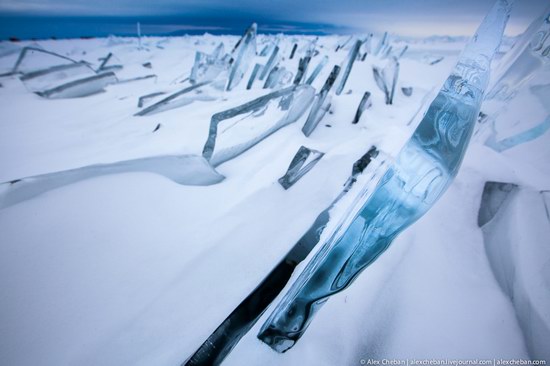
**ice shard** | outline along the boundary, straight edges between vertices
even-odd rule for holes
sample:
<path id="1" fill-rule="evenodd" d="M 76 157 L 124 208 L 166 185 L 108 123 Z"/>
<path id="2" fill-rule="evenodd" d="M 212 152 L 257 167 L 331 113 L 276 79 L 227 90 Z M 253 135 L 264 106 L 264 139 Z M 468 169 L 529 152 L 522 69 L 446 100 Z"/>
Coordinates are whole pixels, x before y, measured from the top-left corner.
<path id="1" fill-rule="evenodd" d="M 298 46 L 296 42 L 293 46 L 293 47 L 290 54 L 289 59 L 293 59 L 294 56 L 297 49 L 297 45 Z"/>
<path id="2" fill-rule="evenodd" d="M 44 69 L 37 70 L 32 72 L 25 73 L 19 78 L 31 92 L 39 92 L 51 89 L 62 84 L 82 78 L 87 75 L 88 76 L 96 75 L 92 68 L 85 62 L 76 62 L 78 63 L 63 64 L 54 66 Z"/>
<path id="3" fill-rule="evenodd" d="M 257 27 L 256 23 L 253 23 L 240 41 L 234 52 L 234 60 L 231 66 L 226 90 L 229 91 L 235 88 L 239 84 L 243 77 L 256 53 L 256 37 Z"/>
<path id="4" fill-rule="evenodd" d="M 231 109 L 214 114 L 211 119 L 208 137 L 203 149 L 203 155 L 212 165 L 216 166 L 241 154 L 281 128 L 299 119 L 311 104 L 314 97 L 314 89 L 306 85 L 300 85 L 278 90 Z"/>
<path id="5" fill-rule="evenodd" d="M 429 60 L 429 65 L 433 65 L 437 64 L 445 59 L 443 58 L 445 57 L 441 56 L 439 57 L 438 57 L 430 61 Z"/>
<path id="6" fill-rule="evenodd" d="M 377 56 L 379 56 L 381 51 L 386 47 L 387 43 L 388 34 L 386 31 L 383 36 L 380 40 L 376 48 L 373 53 Z"/>
<path id="7" fill-rule="evenodd" d="M 522 144 L 536 139 L 540 137 L 550 130 L 550 116 L 547 116 L 542 122 L 531 128 L 527 130 L 522 132 L 498 141 L 497 142 L 494 135 L 485 142 L 485 145 L 489 147 L 498 152 L 501 152 Z"/>
<path id="8" fill-rule="evenodd" d="M 481 227 L 490 221 L 501 208 L 508 199 L 510 194 L 513 194 L 518 188 L 517 184 L 497 182 L 486 182 L 483 190 L 481 204 L 478 214 L 478 226 Z"/>
<path id="9" fill-rule="evenodd" d="M 117 174 L 131 172 L 149 172 L 161 175 L 179 184 L 186 185 L 209 185 L 217 183 L 224 179 L 203 157 L 194 155 L 182 155 L 180 156 L 163 156 L 143 158 L 104 164 L 93 165 L 62 171 L 18 179 L 0 184 L 0 208 L 4 208 L 35 197 L 50 190 L 91 178 L 111 174 Z"/>
<path id="10" fill-rule="evenodd" d="M 451 74 L 424 114 L 418 114 L 421 120 L 412 136 L 369 195 L 365 188 L 358 195 L 351 207 L 301 273 L 262 327 L 258 337 L 276 351 L 284 352 L 293 346 L 304 333 L 316 313 L 330 296 L 348 287 L 357 276 L 386 250 L 396 236 L 430 209 L 451 183 L 459 168 L 476 122 L 485 89 L 488 82 L 491 61 L 500 43 L 505 25 L 508 20 L 511 4 L 504 0 L 498 0 L 481 24 L 473 38 L 468 42 Z"/>
<path id="11" fill-rule="evenodd" d="M 183 363 L 184 366 L 199 366 L 220 365 L 243 336 L 250 330 L 265 310 L 284 288 L 297 265 L 305 259 L 319 241 L 320 237 L 330 218 L 330 212 L 334 207 L 350 190 L 356 182 L 358 177 L 378 154 L 376 147 L 371 147 L 361 158 L 354 163 L 352 173 L 345 183 L 342 191 L 325 210 L 320 213 L 311 226 L 281 261 L 263 280 L 231 313 L 188 360 Z"/>
<path id="12" fill-rule="evenodd" d="M 314 130 L 317 126 L 327 111 L 330 106 L 330 102 L 329 93 L 340 71 L 340 67 L 337 65 L 335 65 L 320 92 L 316 96 L 309 114 L 305 123 L 302 130 L 305 136 L 309 136 Z"/>
<path id="13" fill-rule="evenodd" d="M 259 73 L 262 68 L 262 65 L 258 64 L 255 64 L 246 88 L 247 90 L 251 89 L 258 73 Z"/>
<path id="14" fill-rule="evenodd" d="M 260 72 L 259 80 L 264 80 L 265 78 L 275 65 L 277 62 L 277 58 L 279 50 L 279 46 L 275 46 L 272 53 L 269 58 L 264 68 L 263 68 L 261 74 Z"/>
<path id="15" fill-rule="evenodd" d="M 112 72 L 104 73 L 84 78 L 71 81 L 47 90 L 36 92 L 39 96 L 51 99 L 84 97 L 104 91 L 104 88 L 108 85 L 117 83 L 116 75 Z"/>
<path id="16" fill-rule="evenodd" d="M 324 153 L 316 150 L 310 149 L 304 146 L 301 146 L 298 151 L 295 155 L 290 164 L 287 171 L 284 176 L 279 179 L 278 181 L 285 190 L 289 188 L 293 185 L 302 177 L 313 168 L 324 155 Z"/>
<path id="17" fill-rule="evenodd" d="M 300 58 L 297 72 L 295 78 L 293 82 L 294 85 L 299 85 L 306 74 L 307 68 L 312 57 L 308 56 L 303 57 L 305 58 Z"/>
<path id="18" fill-rule="evenodd" d="M 328 62 L 328 56 L 324 56 L 319 62 L 308 78 L 306 82 L 307 85 L 311 85 Z"/>
<path id="19" fill-rule="evenodd" d="M 134 116 L 144 116 L 179 107 L 186 105 L 196 100 L 212 100 L 213 98 L 201 92 L 199 89 L 208 84 L 208 82 L 202 82 L 183 89 L 164 98 L 158 102 L 134 114 Z M 186 95 L 193 93 L 192 97 L 183 99 L 181 97 Z"/>
<path id="20" fill-rule="evenodd" d="M 410 97 L 411 96 L 413 92 L 413 88 L 411 87 L 402 87 L 401 90 L 404 95 L 408 97 Z"/>
<path id="21" fill-rule="evenodd" d="M 356 113 L 352 122 L 352 124 L 357 124 L 359 121 L 365 109 L 368 109 L 372 104 L 372 103 L 370 99 L 371 93 L 367 91 L 366 91 L 361 99 L 361 100 L 358 106 Z"/>
<path id="22" fill-rule="evenodd" d="M 115 70 L 122 69 L 123 67 L 123 65 L 111 65 L 107 66 L 108 61 L 109 62 L 113 55 L 110 51 L 108 54 L 108 55 L 103 58 L 100 59 L 102 62 L 96 71 L 98 72 L 111 70 Z"/>
<path id="23" fill-rule="evenodd" d="M 138 103 L 138 108 L 142 108 L 146 102 L 148 100 L 156 97 L 162 95 L 167 94 L 164 92 L 152 92 L 154 93 L 147 94 L 140 97 L 139 96 Z"/>
<path id="24" fill-rule="evenodd" d="M 491 81 L 491 85 L 486 97 L 489 99 L 495 98 L 505 100 L 512 98 L 517 90 L 528 82 L 534 76 L 535 72 L 550 63 L 550 4 L 539 17 L 535 19 L 507 53 L 503 57 L 495 69 L 494 76 Z"/>
<path id="25" fill-rule="evenodd" d="M 385 96 L 385 103 L 389 105 L 393 104 L 393 99 L 397 82 L 399 71 L 399 63 L 396 58 L 392 58 L 385 67 L 381 70 L 377 67 L 373 67 L 373 73 L 376 83 L 380 89 L 384 92 Z"/>
<path id="26" fill-rule="evenodd" d="M 56 64 L 60 64 L 57 62 L 60 60 L 68 61 L 72 63 L 77 63 L 77 61 L 65 56 L 50 51 L 35 47 L 29 47 L 25 47 L 21 50 L 15 63 L 10 73 L 11 74 L 15 74 L 20 72 L 24 72 L 24 66 L 24 61 L 28 59 L 27 55 L 34 54 L 41 54 L 50 56 L 54 56 L 57 60 L 56 59 Z M 41 68 L 45 67 L 44 66 L 44 62 L 42 60 L 38 60 Z M 29 68 L 32 69 L 37 67 L 30 66 Z"/>
<path id="27" fill-rule="evenodd" d="M 408 49 L 408 45 L 406 45 L 398 52 L 396 57 L 398 60 L 402 58 L 407 51 Z"/>
<path id="28" fill-rule="evenodd" d="M 335 95 L 340 95 L 344 88 L 348 78 L 353 66 L 353 64 L 357 58 L 358 53 L 361 46 L 361 41 L 358 39 L 350 50 L 342 70 L 342 73 L 340 73 L 335 91 Z"/>
<path id="29" fill-rule="evenodd" d="M 196 52 L 194 61 L 189 80 L 191 84 L 201 83 L 215 80 L 219 75 L 229 67 L 228 63 L 224 57 L 224 47 L 223 43 L 220 43 L 213 52 L 212 54 L 208 55 L 202 52 Z"/>

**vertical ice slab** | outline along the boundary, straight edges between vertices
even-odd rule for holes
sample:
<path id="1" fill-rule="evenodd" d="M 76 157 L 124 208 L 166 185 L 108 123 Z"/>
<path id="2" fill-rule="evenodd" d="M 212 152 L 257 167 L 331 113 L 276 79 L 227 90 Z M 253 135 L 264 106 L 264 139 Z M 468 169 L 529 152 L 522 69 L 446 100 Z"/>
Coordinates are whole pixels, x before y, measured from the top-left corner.
<path id="1" fill-rule="evenodd" d="M 234 60 L 231 66 L 226 90 L 229 91 L 236 87 L 242 79 L 256 53 L 256 38 L 257 26 L 254 22 L 248 29 L 243 37 L 239 42 L 234 52 Z"/>
<path id="2" fill-rule="evenodd" d="M 278 180 L 278 181 L 285 190 L 289 188 L 293 185 L 302 177 L 314 167 L 317 163 L 324 155 L 324 153 L 316 150 L 310 149 L 304 146 L 301 146 L 298 151 L 295 155 L 290 164 L 285 175 Z"/>
<path id="3" fill-rule="evenodd" d="M 300 58 L 297 72 L 295 78 L 293 82 L 294 85 L 299 85 L 306 74 L 307 68 L 312 57 L 308 56 L 303 57 L 305 58 Z"/>
<path id="4" fill-rule="evenodd" d="M 340 73 L 335 91 L 336 95 L 340 95 L 344 88 L 354 63 L 357 58 L 358 53 L 361 46 L 361 41 L 358 39 L 350 50 L 342 70 L 342 73 Z"/>
<path id="5" fill-rule="evenodd" d="M 324 56 L 319 62 L 308 78 L 306 82 L 306 84 L 311 85 L 316 78 L 324 67 L 328 62 L 328 56 Z"/>
<path id="6" fill-rule="evenodd" d="M 385 251 L 397 235 L 424 214 L 437 200 L 449 186 L 458 170 L 471 136 L 487 84 L 491 61 L 500 43 L 503 31 L 509 16 L 511 4 L 504 0 L 498 0 L 465 48 L 451 74 L 428 108 L 415 131 L 369 196 L 363 191 L 303 271 L 275 309 L 261 329 L 258 337 L 278 352 L 284 352 L 293 346 L 306 330 L 316 313 L 330 296 L 346 288 L 362 271 Z"/>
<path id="7" fill-rule="evenodd" d="M 247 90 L 251 89 L 256 78 L 256 77 L 262 68 L 262 65 L 259 64 L 255 64 L 246 88 Z"/>
<path id="8" fill-rule="evenodd" d="M 487 94 L 488 99 L 495 98 L 505 100 L 512 98 L 517 90 L 531 79 L 537 70 L 550 63 L 550 4 L 540 16 L 535 19 L 507 53 L 503 57 L 495 69 L 494 76 L 491 80 L 491 85 Z"/>
<path id="9" fill-rule="evenodd" d="M 381 71 L 378 67 L 373 67 L 373 73 L 376 83 L 380 89 L 384 92 L 385 96 L 385 103 L 389 105 L 393 104 L 393 99 L 399 73 L 399 63 L 396 58 L 392 58 L 385 67 Z"/>
<path id="10" fill-rule="evenodd" d="M 269 58 L 265 66 L 262 70 L 259 76 L 259 80 L 264 80 L 265 78 L 277 62 L 277 58 L 279 50 L 279 46 L 275 46 L 272 53 Z"/>
<path id="11" fill-rule="evenodd" d="M 215 80 L 220 74 L 228 68 L 228 63 L 224 57 L 225 51 L 223 43 L 220 43 L 213 52 L 212 54 L 208 55 L 202 52 L 196 52 L 194 62 L 189 79 L 192 85 L 193 84 L 201 83 Z"/>
<path id="12" fill-rule="evenodd" d="M 358 106 L 356 113 L 352 122 L 352 124 L 357 124 L 359 121 L 365 109 L 368 109 L 372 104 L 370 97 L 371 93 L 367 91 L 366 91 L 361 99 L 361 100 Z"/>
<path id="13" fill-rule="evenodd" d="M 203 155 L 214 167 L 241 154 L 281 128 L 298 120 L 310 105 L 314 97 L 314 89 L 306 85 L 293 86 L 273 92 L 231 109 L 214 114 L 211 119 L 208 138 L 203 148 Z"/>
<path id="14" fill-rule="evenodd" d="M 320 92 L 316 96 L 309 114 L 305 123 L 302 130 L 305 136 L 310 136 L 321 120 L 327 111 L 330 104 L 330 98 L 329 93 L 340 71 L 340 67 L 337 65 L 335 65 Z"/>

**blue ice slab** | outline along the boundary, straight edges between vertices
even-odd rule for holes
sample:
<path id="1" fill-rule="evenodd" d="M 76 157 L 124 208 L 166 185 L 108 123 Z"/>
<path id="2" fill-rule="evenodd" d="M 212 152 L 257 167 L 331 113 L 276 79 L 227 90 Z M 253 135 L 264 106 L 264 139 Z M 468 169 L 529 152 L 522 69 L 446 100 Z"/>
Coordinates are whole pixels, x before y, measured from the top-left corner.
<path id="1" fill-rule="evenodd" d="M 364 188 L 343 219 L 335 228 L 280 302 L 261 329 L 258 338 L 278 352 L 284 352 L 291 348 L 305 332 L 315 314 L 331 295 L 343 290 L 369 265 L 385 251 L 397 235 L 423 215 L 445 191 L 457 173 L 470 139 L 477 118 L 489 75 L 491 61 L 500 43 L 503 31 L 509 16 L 511 5 L 507 0 L 498 0 L 464 50 L 451 74 L 424 114 L 417 128 L 370 195 Z"/>

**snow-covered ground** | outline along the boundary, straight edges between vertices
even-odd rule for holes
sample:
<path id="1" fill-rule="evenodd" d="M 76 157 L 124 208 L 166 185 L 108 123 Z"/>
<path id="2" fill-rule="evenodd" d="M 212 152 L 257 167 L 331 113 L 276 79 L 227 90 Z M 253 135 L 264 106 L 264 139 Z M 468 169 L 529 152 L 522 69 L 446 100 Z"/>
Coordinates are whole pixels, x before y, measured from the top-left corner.
<path id="1" fill-rule="evenodd" d="M 387 61 L 369 54 L 364 61 L 356 61 L 342 95 L 332 97 L 332 108 L 309 138 L 300 132 L 308 113 L 237 157 L 215 168 L 226 179 L 208 186 L 181 185 L 158 174 L 142 172 L 103 175 L 66 185 L 0 210 L 0 363 L 7 365 L 179 365 L 187 359 L 256 285 L 263 279 L 340 192 L 354 162 L 374 144 L 388 160 L 397 154 L 416 126 L 408 124 L 433 89 L 438 90 L 450 72 L 464 43 L 442 39 L 413 43 L 400 61 L 400 72 L 393 105 L 387 105 L 373 77 L 372 66 L 384 66 Z M 490 125 L 479 125 L 460 171 L 449 190 L 424 217 L 398 237 L 389 250 L 357 279 L 349 289 L 330 298 L 303 337 L 288 353 L 278 354 L 255 338 L 270 308 L 224 361 L 228 365 L 359 365 L 368 359 L 528 359 L 530 355 L 513 302 L 494 276 L 477 220 L 484 183 L 491 180 L 514 183 L 533 191 L 550 190 L 550 134 L 499 153 L 484 145 Z M 196 50 L 211 54 L 221 41 L 229 51 L 239 37 L 206 35 L 168 38 L 142 38 L 140 49 L 136 39 L 126 38 L 24 42 L 16 46 L 35 46 L 99 67 L 98 59 L 112 52 L 111 63 L 125 66 L 115 71 L 119 80 L 154 74 L 154 78 L 106 86 L 105 92 L 73 99 L 47 99 L 33 94 L 18 76 L 0 77 L 0 183 L 95 164 L 164 155 L 200 155 L 209 132 L 210 116 L 268 93 L 258 81 L 250 91 L 245 88 L 253 66 L 249 67 L 240 85 L 230 92 L 212 92 L 212 98 L 147 116 L 136 116 L 138 97 L 155 92 L 174 92 L 187 86 Z M 542 121 L 549 112 L 530 87 L 550 83 L 549 74 L 543 72 L 509 104 L 485 102 L 481 110 L 495 120 L 500 140 Z M 316 166 L 287 191 L 277 183 L 301 145 L 326 153 Z M 344 61 L 352 42 L 335 52 L 346 37 L 329 36 L 317 40 L 319 54 L 312 58 L 309 73 L 326 54 L 330 60 L 312 86 L 319 91 L 334 65 Z M 313 37 L 279 36 L 280 65 L 293 72 Z M 371 91 L 372 108 L 366 110 L 358 124 L 350 124 L 364 91 Z M 535 291 L 550 291 L 549 270 L 533 275 L 532 281 L 542 282 Z M 17 58 L 17 52 L 0 58 L 0 74 L 8 71 Z M 258 36 L 258 52 L 275 37 Z M 550 302 L 540 317 L 549 325 Z M 293 43 L 298 43 L 297 57 L 289 59 Z M 412 96 L 404 96 L 400 87 L 413 87 Z M 265 63 L 270 55 L 255 58 L 255 62 Z M 549 238 L 540 239 L 540 245 L 549 245 Z M 5 51 L 15 44 L 0 43 Z M 393 47 L 405 46 L 406 41 L 397 41 Z M 443 61 L 429 64 L 443 55 Z"/>

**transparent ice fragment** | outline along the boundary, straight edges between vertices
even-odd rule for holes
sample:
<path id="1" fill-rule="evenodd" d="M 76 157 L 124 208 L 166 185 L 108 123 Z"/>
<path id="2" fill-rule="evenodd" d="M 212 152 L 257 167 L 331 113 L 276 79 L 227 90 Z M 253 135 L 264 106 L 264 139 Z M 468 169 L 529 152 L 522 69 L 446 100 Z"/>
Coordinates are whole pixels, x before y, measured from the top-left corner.
<path id="1" fill-rule="evenodd" d="M 163 156 L 143 158 L 104 164 L 93 165 L 19 179 L 9 182 L 0 184 L 0 208 L 4 208 L 35 197 L 50 190 L 91 178 L 111 174 L 117 174 L 131 172 L 149 172 L 161 175 L 179 184 L 186 185 L 211 185 L 219 182 L 225 178 L 213 169 L 203 157 L 194 155 L 183 155 L 179 156 Z"/>
<path id="2" fill-rule="evenodd" d="M 116 75 L 112 72 L 104 73 L 84 78 L 71 81 L 47 90 L 36 92 L 40 96 L 51 99 L 84 97 L 104 91 L 104 88 L 109 85 L 117 83 Z"/>
<path id="3" fill-rule="evenodd" d="M 463 51 L 453 71 L 424 114 L 418 114 L 421 120 L 412 136 L 386 171 L 370 194 L 366 186 L 357 196 L 350 208 L 282 299 L 261 329 L 258 338 L 277 351 L 284 352 L 293 346 L 304 333 L 315 315 L 330 296 L 345 289 L 359 274 L 385 251 L 397 235 L 425 214 L 446 190 L 457 173 L 473 131 L 488 80 L 491 61 L 500 43 L 504 29 L 509 16 L 511 4 L 504 0 L 498 0 Z"/>
<path id="4" fill-rule="evenodd" d="M 206 94 L 201 93 L 201 88 L 209 83 L 207 82 L 202 82 L 183 89 L 164 98 L 158 102 L 134 114 L 136 116 L 144 116 L 179 107 L 189 104 L 196 100 L 213 100 L 214 98 Z M 185 96 L 184 99 L 180 97 Z"/>
<path id="5" fill-rule="evenodd" d="M 100 65 L 96 71 L 98 72 L 112 70 L 118 70 L 123 68 L 123 65 L 111 65 L 107 66 L 108 61 L 109 62 L 113 55 L 110 51 L 108 54 L 108 55 L 103 58 L 99 59 L 102 61 Z"/>
<path id="6" fill-rule="evenodd" d="M 305 58 L 300 58 L 298 68 L 293 84 L 295 85 L 299 85 L 306 74 L 307 68 L 312 57 L 308 56 L 303 57 Z"/>
<path id="7" fill-rule="evenodd" d="M 348 78 L 353 66 L 353 64 L 357 58 L 358 53 L 361 46 L 361 41 L 358 39 L 350 50 L 342 70 L 342 73 L 340 73 L 335 91 L 335 95 L 340 95 L 344 88 Z"/>
<path id="8" fill-rule="evenodd" d="M 504 139 L 496 142 L 495 135 L 492 135 L 484 144 L 489 147 L 498 152 L 501 152 L 536 139 L 544 135 L 550 128 L 550 116 L 547 116 L 545 120 L 533 127 L 527 130 Z"/>
<path id="9" fill-rule="evenodd" d="M 293 185 L 302 177 L 314 167 L 317 163 L 324 155 L 324 153 L 316 150 L 310 149 L 304 146 L 301 146 L 298 151 L 295 155 L 290 164 L 287 171 L 284 176 L 279 179 L 278 181 L 285 190 L 289 188 Z"/>
<path id="10" fill-rule="evenodd" d="M 518 188 L 517 184 L 497 182 L 486 182 L 484 188 L 481 201 L 480 209 L 478 213 L 478 226 L 482 227 L 491 220 L 502 206 L 507 200 L 509 195 L 514 193 Z"/>
<path id="11" fill-rule="evenodd" d="M 247 90 L 251 89 L 256 78 L 256 77 L 262 68 L 262 65 L 259 64 L 255 64 L 246 88 Z"/>
<path id="12" fill-rule="evenodd" d="M 324 56 L 319 62 L 308 78 L 306 82 L 307 85 L 311 85 L 322 70 L 326 64 L 327 64 L 329 59 L 328 56 Z"/>
<path id="13" fill-rule="evenodd" d="M 194 61 L 189 80 L 191 84 L 194 84 L 212 81 L 216 79 L 220 74 L 228 69 L 228 62 L 224 56 L 224 46 L 221 42 L 216 48 L 210 56 L 202 52 L 196 52 Z"/>
<path id="14" fill-rule="evenodd" d="M 265 78 L 272 69 L 277 62 L 278 58 L 277 58 L 279 50 L 279 47 L 275 46 L 272 53 L 269 58 L 265 66 L 262 70 L 259 77 L 259 80 L 264 80 Z"/>
<path id="15" fill-rule="evenodd" d="M 20 79 L 31 92 L 38 92 L 51 89 L 61 84 L 81 78 L 86 75 L 90 76 L 95 75 L 95 73 L 86 62 L 79 62 L 73 63 L 58 65 L 43 69 L 23 74 Z"/>
<path id="16" fill-rule="evenodd" d="M 152 92 L 154 93 L 147 94 L 140 97 L 139 96 L 138 103 L 138 108 L 142 108 L 146 102 L 147 101 L 158 96 L 166 94 L 165 92 Z"/>
<path id="17" fill-rule="evenodd" d="M 385 67 L 381 70 L 377 67 L 373 67 L 373 73 L 376 83 L 380 89 L 384 92 L 385 96 L 385 103 L 389 105 L 392 104 L 398 77 L 399 71 L 399 63 L 396 58 L 392 58 Z"/>
<path id="18" fill-rule="evenodd" d="M 234 52 L 233 51 L 234 60 L 231 66 L 226 90 L 229 91 L 235 88 L 239 84 L 243 77 L 256 53 L 256 36 L 257 26 L 254 22 L 249 28 L 243 37 L 238 43 Z"/>
<path id="19" fill-rule="evenodd" d="M 511 99 L 519 88 L 533 78 L 535 72 L 550 63 L 550 4 L 540 16 L 535 19 L 507 53 L 503 57 L 495 69 L 494 76 L 491 81 L 491 86 L 486 99 L 491 99 L 496 98 L 502 100 L 506 100 Z"/>
<path id="20" fill-rule="evenodd" d="M 356 113 L 352 122 L 352 124 L 357 124 L 359 121 L 365 109 L 371 108 L 372 104 L 372 103 L 370 99 L 371 93 L 367 91 L 366 91 L 361 99 L 361 100 L 358 106 Z"/>
<path id="21" fill-rule="evenodd" d="M 314 96 L 314 90 L 311 86 L 301 85 L 278 90 L 231 109 L 214 114 L 211 119 L 208 137 L 203 149 L 203 155 L 212 165 L 216 166 L 241 154 L 281 128 L 298 120 L 311 104 Z"/>
<path id="22" fill-rule="evenodd" d="M 335 65 L 320 92 L 316 96 L 309 114 L 305 123 L 302 130 L 305 136 L 310 136 L 330 107 L 330 100 L 329 93 L 340 71 L 340 67 L 337 65 Z"/>

